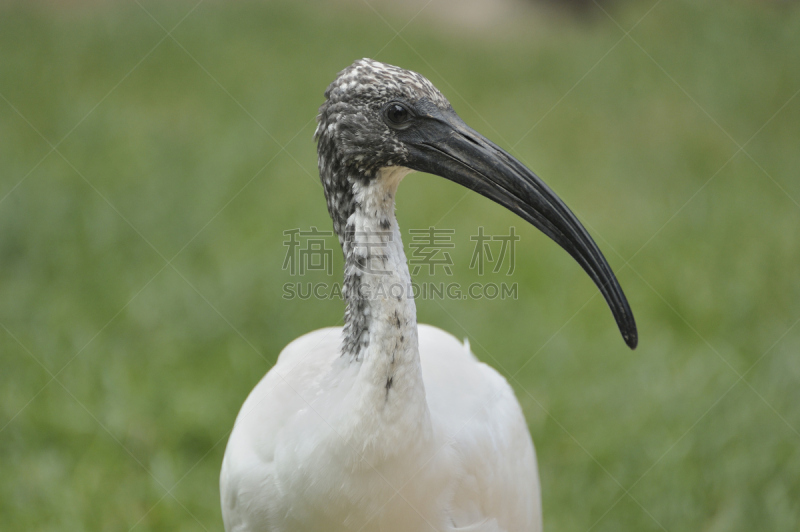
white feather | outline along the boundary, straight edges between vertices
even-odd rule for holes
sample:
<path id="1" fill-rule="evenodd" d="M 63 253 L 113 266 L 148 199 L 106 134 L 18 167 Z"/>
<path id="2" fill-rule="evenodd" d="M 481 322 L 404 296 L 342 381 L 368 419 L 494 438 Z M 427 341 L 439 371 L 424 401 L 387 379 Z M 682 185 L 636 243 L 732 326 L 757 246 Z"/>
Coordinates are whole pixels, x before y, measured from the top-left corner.
<path id="1" fill-rule="evenodd" d="M 384 532 L 435 531 L 541 531 L 541 515 L 538 473 L 533 445 L 520 407 L 509 384 L 492 368 L 480 362 L 453 336 L 435 327 L 419 325 L 419 356 L 431 431 L 429 435 L 420 434 L 415 422 L 405 428 L 410 432 L 392 448 L 376 449 L 358 442 L 358 434 L 348 433 L 347 395 L 356 385 L 358 370 L 340 357 L 341 328 L 321 329 L 298 338 L 284 349 L 275 365 L 249 395 L 239 414 L 226 450 L 221 477 L 222 507 L 227 532 L 379 531 Z"/>

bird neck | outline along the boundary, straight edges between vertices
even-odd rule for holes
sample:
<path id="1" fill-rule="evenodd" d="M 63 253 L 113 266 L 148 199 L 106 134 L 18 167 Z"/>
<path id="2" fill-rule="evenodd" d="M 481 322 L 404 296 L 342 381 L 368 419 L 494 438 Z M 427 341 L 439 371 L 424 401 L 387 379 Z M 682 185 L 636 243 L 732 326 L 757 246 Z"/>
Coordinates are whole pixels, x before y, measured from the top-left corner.
<path id="1" fill-rule="evenodd" d="M 360 361 L 379 352 L 397 358 L 410 349 L 416 351 L 416 310 L 411 287 L 411 281 L 398 224 L 394 213 L 397 185 L 410 170 L 400 167 L 390 167 L 378 171 L 376 177 L 368 181 L 351 179 L 353 197 L 352 211 L 347 218 L 340 240 L 344 251 L 345 273 L 343 292 L 347 305 L 342 352 L 344 356 L 353 361 Z"/>
<path id="2" fill-rule="evenodd" d="M 338 205 L 331 201 L 333 195 L 326 189 L 336 230 L 344 253 L 344 274 L 343 295 L 347 303 L 342 349 L 343 362 L 349 365 L 358 365 L 360 388 L 366 395 L 364 404 L 377 404 L 383 409 L 391 404 L 400 405 L 408 411 L 411 403 L 425 405 L 425 393 L 422 383 L 417 332 L 416 309 L 411 288 L 411 280 L 395 213 L 395 196 L 398 184 L 410 170 L 400 167 L 390 167 L 378 170 L 371 179 L 348 177 L 346 200 L 339 194 Z M 323 174 L 323 183 L 331 183 Z M 424 412 L 419 412 L 421 418 L 425 418 Z"/>

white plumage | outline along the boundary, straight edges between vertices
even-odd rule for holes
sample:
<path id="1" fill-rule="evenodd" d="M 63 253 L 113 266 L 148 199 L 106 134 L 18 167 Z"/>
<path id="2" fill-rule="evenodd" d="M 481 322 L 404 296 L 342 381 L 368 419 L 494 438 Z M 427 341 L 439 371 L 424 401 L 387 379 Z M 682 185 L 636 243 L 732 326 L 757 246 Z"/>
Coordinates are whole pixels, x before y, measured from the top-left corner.
<path id="1" fill-rule="evenodd" d="M 252 391 L 239 414 L 225 454 L 221 478 L 223 514 L 227 532 L 275 531 L 386 532 L 434 531 L 541 531 L 538 473 L 533 445 L 520 407 L 509 384 L 494 369 L 478 361 L 464 344 L 439 328 L 423 325 L 419 326 L 419 363 L 425 392 L 408 411 L 427 410 L 428 416 L 411 417 L 393 430 L 389 441 L 365 441 L 349 405 L 359 381 L 358 369 L 345 363 L 341 356 L 341 328 L 321 329 L 300 337 L 285 348 L 274 367 Z"/>

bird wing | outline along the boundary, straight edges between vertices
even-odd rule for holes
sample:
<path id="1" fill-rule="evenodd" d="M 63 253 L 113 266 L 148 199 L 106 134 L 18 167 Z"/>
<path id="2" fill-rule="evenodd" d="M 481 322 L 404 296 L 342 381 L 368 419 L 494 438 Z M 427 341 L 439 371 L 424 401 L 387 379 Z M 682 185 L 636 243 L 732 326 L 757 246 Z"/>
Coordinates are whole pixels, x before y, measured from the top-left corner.
<path id="1" fill-rule="evenodd" d="M 433 424 L 441 433 L 436 437 L 442 447 L 450 447 L 459 458 L 449 511 L 455 531 L 541 531 L 540 489 L 534 447 L 520 405 L 507 381 L 494 369 L 478 361 L 466 345 L 451 335 L 435 327 L 419 325 L 420 356 L 427 398 Z"/>
<path id="2" fill-rule="evenodd" d="M 261 380 L 252 391 L 239 412 L 225 452 L 220 479 L 220 487 L 223 518 L 226 531 L 272 530 L 268 520 L 277 514 L 273 507 L 279 487 L 275 481 L 274 466 L 274 455 L 282 430 L 291 418 L 310 403 L 320 386 L 318 381 L 326 376 L 331 365 L 340 354 L 341 327 L 317 330 L 300 337 L 285 347 L 275 365 Z"/>

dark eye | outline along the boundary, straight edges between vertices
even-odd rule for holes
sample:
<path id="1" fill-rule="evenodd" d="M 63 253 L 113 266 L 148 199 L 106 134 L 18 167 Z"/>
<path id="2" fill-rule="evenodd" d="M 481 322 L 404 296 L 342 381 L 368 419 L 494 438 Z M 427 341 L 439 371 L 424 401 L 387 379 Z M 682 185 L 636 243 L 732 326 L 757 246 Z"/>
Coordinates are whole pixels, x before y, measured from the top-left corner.
<path id="1" fill-rule="evenodd" d="M 411 112 L 404 105 L 397 103 L 390 103 L 385 110 L 385 115 L 390 125 L 400 126 L 408 122 L 411 118 Z"/>

